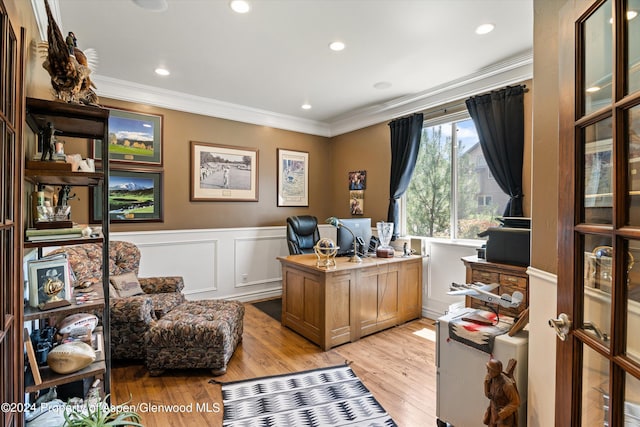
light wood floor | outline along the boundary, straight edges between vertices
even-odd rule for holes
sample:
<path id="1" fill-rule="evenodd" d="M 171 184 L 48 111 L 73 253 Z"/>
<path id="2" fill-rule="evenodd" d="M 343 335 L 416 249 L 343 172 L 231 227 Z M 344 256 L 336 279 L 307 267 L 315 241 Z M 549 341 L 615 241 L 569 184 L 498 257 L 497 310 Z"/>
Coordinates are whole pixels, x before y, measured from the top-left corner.
<path id="1" fill-rule="evenodd" d="M 326 352 L 249 304 L 246 304 L 243 340 L 228 365 L 227 374 L 215 378 L 222 382 L 239 380 L 337 365 L 349 361 L 354 371 L 400 427 L 436 426 L 436 382 L 434 321 L 429 319 L 416 320 L 332 349 Z M 144 424 L 149 427 L 161 426 L 222 426 L 222 405 L 220 385 L 208 383 L 213 378 L 208 370 L 182 370 L 166 371 L 161 377 L 150 377 L 143 364 L 127 364 L 115 362 L 112 371 L 112 403 L 125 403 L 132 396 L 131 405 L 140 405 Z M 186 405 L 181 407 L 163 409 L 158 405 Z M 186 412 L 168 412 L 185 408 Z"/>

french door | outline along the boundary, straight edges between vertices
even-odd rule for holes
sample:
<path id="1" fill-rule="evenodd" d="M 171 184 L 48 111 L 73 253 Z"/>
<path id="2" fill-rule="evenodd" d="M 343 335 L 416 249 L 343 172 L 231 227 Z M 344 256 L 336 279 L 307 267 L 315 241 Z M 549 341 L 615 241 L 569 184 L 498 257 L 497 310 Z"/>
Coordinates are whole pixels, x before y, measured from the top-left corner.
<path id="1" fill-rule="evenodd" d="M 640 0 L 569 0 L 563 12 L 560 39 L 560 218 L 558 281 L 558 319 L 554 322 L 559 334 L 557 359 L 556 426 L 640 426 Z"/>
<path id="2" fill-rule="evenodd" d="M 23 401 L 22 385 L 23 381 L 22 308 L 23 304 L 21 265 L 21 191 L 22 153 L 18 150 L 22 116 L 21 111 L 23 63 L 24 51 L 18 45 L 24 47 L 24 29 L 19 42 L 9 21 L 4 2 L 0 0 L 0 163 L 0 365 L 0 400 L 3 404 L 0 419 L 2 427 L 22 425 L 22 415 L 17 404 Z M 5 403 L 11 405 L 6 408 Z"/>

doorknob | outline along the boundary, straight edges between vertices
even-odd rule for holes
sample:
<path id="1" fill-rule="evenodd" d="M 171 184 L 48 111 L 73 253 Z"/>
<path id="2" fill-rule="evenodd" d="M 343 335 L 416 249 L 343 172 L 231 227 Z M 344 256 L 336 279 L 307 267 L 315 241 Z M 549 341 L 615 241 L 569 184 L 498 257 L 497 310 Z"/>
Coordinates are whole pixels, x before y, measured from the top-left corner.
<path id="1" fill-rule="evenodd" d="M 568 317 L 565 313 L 561 313 L 557 319 L 549 319 L 549 326 L 554 329 L 558 337 L 561 341 L 565 340 L 570 329 L 572 324 Z"/>

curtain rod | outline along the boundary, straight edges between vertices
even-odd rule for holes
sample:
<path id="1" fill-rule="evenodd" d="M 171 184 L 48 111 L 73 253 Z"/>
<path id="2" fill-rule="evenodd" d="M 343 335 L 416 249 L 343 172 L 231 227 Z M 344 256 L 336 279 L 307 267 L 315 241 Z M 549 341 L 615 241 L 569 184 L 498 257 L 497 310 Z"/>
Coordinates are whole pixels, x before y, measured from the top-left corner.
<path id="1" fill-rule="evenodd" d="M 450 105 L 446 107 L 433 110 L 423 110 L 423 114 L 427 115 L 436 115 L 444 113 L 446 114 L 452 110 L 456 113 L 458 109 L 464 107 L 466 110 L 466 99 L 455 104 Z M 498 90 L 501 90 L 508 87 L 516 87 L 514 86 L 506 86 L 501 89 L 497 89 L 487 92 L 472 96 L 480 96 L 485 95 Z M 523 92 L 526 93 L 530 91 L 525 84 L 520 84 L 523 88 Z"/>

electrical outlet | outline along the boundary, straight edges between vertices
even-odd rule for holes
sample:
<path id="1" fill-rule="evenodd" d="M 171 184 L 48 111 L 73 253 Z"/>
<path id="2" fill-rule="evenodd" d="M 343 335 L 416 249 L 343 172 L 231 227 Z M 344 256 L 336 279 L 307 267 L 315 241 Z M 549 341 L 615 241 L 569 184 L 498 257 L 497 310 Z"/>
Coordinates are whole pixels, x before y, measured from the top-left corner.
<path id="1" fill-rule="evenodd" d="M 247 283 L 248 279 L 248 275 L 247 273 L 243 273 L 242 275 L 241 273 L 241 282 L 243 283 Z"/>

